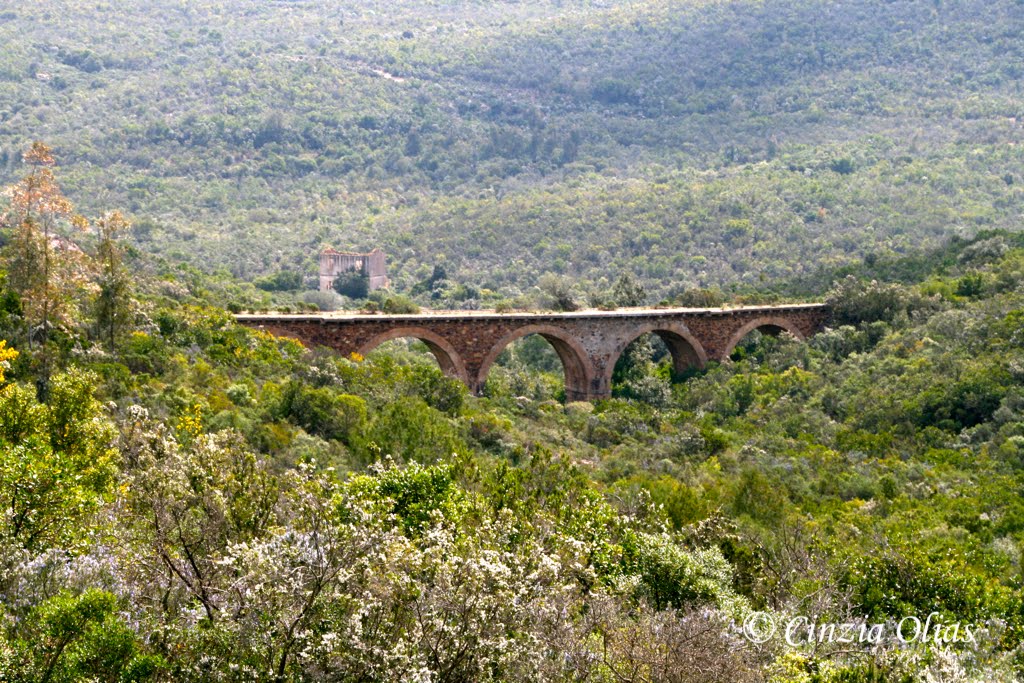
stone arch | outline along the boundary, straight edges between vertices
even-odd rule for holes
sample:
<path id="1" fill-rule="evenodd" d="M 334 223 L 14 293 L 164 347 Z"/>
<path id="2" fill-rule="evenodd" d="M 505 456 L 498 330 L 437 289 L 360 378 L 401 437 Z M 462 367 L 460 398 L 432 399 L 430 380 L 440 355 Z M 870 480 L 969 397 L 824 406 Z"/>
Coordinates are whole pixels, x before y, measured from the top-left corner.
<path id="1" fill-rule="evenodd" d="M 390 340 L 407 337 L 415 338 L 424 343 L 435 357 L 441 369 L 445 374 L 455 377 L 469 386 L 469 376 L 462 358 L 452 345 L 444 338 L 431 330 L 421 327 L 399 327 L 379 334 L 360 346 L 359 353 L 365 356 L 378 346 Z"/>
<path id="2" fill-rule="evenodd" d="M 723 360 L 729 358 L 735 348 L 745 336 L 754 330 L 759 329 L 770 335 L 777 335 L 783 332 L 788 332 L 801 341 L 805 338 L 804 333 L 792 322 L 782 317 L 774 316 L 757 318 L 746 323 L 737 330 L 731 337 L 725 348 L 722 356 Z"/>
<path id="3" fill-rule="evenodd" d="M 477 394 L 481 392 L 491 367 L 505 347 L 518 339 L 533 334 L 541 335 L 554 349 L 562 362 L 565 378 L 566 401 L 586 400 L 590 398 L 590 389 L 594 374 L 593 364 L 589 355 L 577 339 L 565 330 L 554 326 L 537 324 L 519 327 L 500 338 L 490 349 L 481 364 L 474 390 Z"/>
<path id="4" fill-rule="evenodd" d="M 636 328 L 630 329 L 628 338 L 616 346 L 609 357 L 605 373 L 605 386 L 610 388 L 616 363 L 629 345 L 644 334 L 653 333 L 659 336 L 671 353 L 674 370 L 680 373 L 691 367 L 703 368 L 707 362 L 707 356 L 702 344 L 696 339 L 685 325 L 680 323 L 669 323 L 665 324 L 649 323 Z"/>

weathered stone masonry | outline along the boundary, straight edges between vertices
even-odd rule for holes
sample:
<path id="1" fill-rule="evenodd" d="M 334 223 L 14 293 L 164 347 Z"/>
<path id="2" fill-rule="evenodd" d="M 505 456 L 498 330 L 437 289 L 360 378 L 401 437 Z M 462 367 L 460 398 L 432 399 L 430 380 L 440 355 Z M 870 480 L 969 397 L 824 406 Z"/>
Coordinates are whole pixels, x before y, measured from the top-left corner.
<path id="1" fill-rule="evenodd" d="M 566 395 L 569 400 L 587 400 L 610 396 L 612 371 L 623 350 L 635 339 L 648 331 L 659 335 L 669 347 L 677 370 L 727 358 L 740 340 L 754 328 L 773 335 L 786 330 L 802 340 L 820 330 L 828 319 L 829 311 L 824 304 L 746 307 L 727 309 L 636 309 L 566 313 L 509 313 L 448 312 L 410 315 L 236 315 L 240 323 L 299 340 L 309 346 L 326 346 L 346 355 L 357 353 L 364 355 L 383 342 L 400 337 L 414 337 L 426 343 L 445 372 L 462 380 L 477 394 L 482 390 L 490 367 L 507 344 L 530 334 L 540 334 L 556 349 L 565 370 Z"/>

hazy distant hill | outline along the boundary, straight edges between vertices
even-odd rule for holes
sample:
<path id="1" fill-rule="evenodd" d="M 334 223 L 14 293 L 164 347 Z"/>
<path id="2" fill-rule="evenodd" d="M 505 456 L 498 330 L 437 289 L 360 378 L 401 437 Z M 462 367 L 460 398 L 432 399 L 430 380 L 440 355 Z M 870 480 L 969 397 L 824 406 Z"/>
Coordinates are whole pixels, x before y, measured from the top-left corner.
<path id="1" fill-rule="evenodd" d="M 312 255 L 325 243 L 348 249 L 380 245 L 391 254 L 392 279 L 401 289 L 427 277 L 440 254 L 451 279 L 510 294 L 533 285 L 543 272 L 560 272 L 594 283 L 632 269 L 660 296 L 698 284 L 772 281 L 869 252 L 899 251 L 987 227 L 1019 228 L 1024 196 L 1023 6 L 1019 0 L 890 2 L 785 0 L 606 2 L 350 2 L 346 3 L 221 1 L 187 5 L 169 0 L 88 4 L 42 0 L 0 14 L 0 182 L 19 177 L 18 152 L 37 137 L 56 145 L 67 190 L 83 209 L 121 205 L 136 216 L 136 238 L 145 248 L 250 278 L 284 269 L 314 270 Z"/>

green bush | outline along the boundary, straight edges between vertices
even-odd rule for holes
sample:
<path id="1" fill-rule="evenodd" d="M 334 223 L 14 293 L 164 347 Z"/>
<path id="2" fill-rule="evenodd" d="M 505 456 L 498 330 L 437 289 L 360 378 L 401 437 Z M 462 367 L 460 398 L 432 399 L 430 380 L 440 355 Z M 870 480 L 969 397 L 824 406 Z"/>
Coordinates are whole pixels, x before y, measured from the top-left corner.
<path id="1" fill-rule="evenodd" d="M 165 665 L 159 657 L 143 653 L 140 640 L 118 614 L 116 598 L 112 594 L 96 589 L 90 589 L 78 595 L 65 592 L 51 598 L 39 605 L 28 618 L 28 629 L 32 636 L 31 641 L 23 644 L 22 663 L 32 669 L 25 679 L 20 679 L 16 667 L 13 680 L 37 681 L 68 681 L 91 680 L 138 682 L 158 679 Z"/>
<path id="2" fill-rule="evenodd" d="M 909 615 L 923 619 L 932 612 L 937 612 L 948 622 L 962 621 L 978 625 L 991 618 L 1011 619 L 1010 628 L 1020 629 L 1022 615 L 1015 612 L 1017 600 L 1012 591 L 986 578 L 974 568 L 970 567 L 956 551 L 949 550 L 944 558 L 932 558 L 919 549 L 901 547 L 877 556 L 867 556 L 859 558 L 842 580 L 854 590 L 854 598 L 859 609 L 867 617 L 883 621 L 888 618 L 900 619 Z"/>
<path id="3" fill-rule="evenodd" d="M 835 284 L 827 296 L 826 303 L 830 306 L 834 321 L 840 324 L 856 325 L 878 321 L 891 323 L 901 314 L 907 314 L 925 304 L 903 286 L 894 283 L 866 282 L 851 275 Z"/>
<path id="4" fill-rule="evenodd" d="M 369 277 L 361 271 L 352 270 L 341 273 L 336 276 L 333 282 L 332 287 L 335 292 L 341 295 L 354 299 L 365 299 L 369 293 Z"/>
<path id="5" fill-rule="evenodd" d="M 426 464 L 450 461 L 454 455 L 468 452 L 468 448 L 459 436 L 458 431 L 445 415 L 427 404 L 421 397 L 402 397 L 383 407 L 375 416 L 361 445 L 361 453 L 365 463 L 372 462 L 388 454 L 400 462 L 416 462 Z"/>
<path id="6" fill-rule="evenodd" d="M 360 434 L 367 420 L 367 409 L 365 401 L 361 397 L 337 393 L 329 388 L 311 388 L 299 382 L 291 381 L 282 389 L 277 414 L 289 420 L 311 433 L 327 439 L 337 439 L 349 444 Z"/>
<path id="7" fill-rule="evenodd" d="M 647 600 L 658 609 L 683 608 L 709 604 L 732 610 L 743 602 L 732 590 L 732 568 L 717 547 L 695 550 L 684 549 L 668 535 L 640 533 L 629 537 L 626 543 L 623 560 L 627 573 L 639 575 L 641 582 L 637 589 L 637 595 Z"/>
<path id="8" fill-rule="evenodd" d="M 303 288 L 303 277 L 300 272 L 292 271 L 280 271 L 272 275 L 258 279 L 253 283 L 256 287 L 265 291 L 279 292 L 280 291 L 291 291 Z"/>
<path id="9" fill-rule="evenodd" d="M 419 306 L 409 298 L 402 295 L 388 295 L 384 300 L 381 309 L 384 313 L 393 314 L 413 314 L 421 312 Z"/>

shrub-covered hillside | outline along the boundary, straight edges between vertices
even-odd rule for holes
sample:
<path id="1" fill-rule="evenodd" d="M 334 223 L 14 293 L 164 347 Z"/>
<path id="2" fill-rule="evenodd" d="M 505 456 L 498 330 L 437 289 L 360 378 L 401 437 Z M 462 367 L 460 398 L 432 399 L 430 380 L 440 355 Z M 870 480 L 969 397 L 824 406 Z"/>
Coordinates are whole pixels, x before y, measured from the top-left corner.
<path id="1" fill-rule="evenodd" d="M 45 0 L 5 8 L 0 19 L 0 182 L 22 176 L 19 153 L 33 138 L 51 140 L 66 167 L 69 194 L 91 211 L 122 205 L 134 218 L 133 241 L 141 247 L 212 271 L 221 267 L 246 280 L 286 272 L 315 273 L 314 254 L 327 243 L 341 249 L 381 247 L 388 251 L 396 287 L 407 290 L 443 263 L 452 290 L 462 283 L 512 299 L 550 271 L 598 285 L 609 273 L 636 272 L 657 300 L 686 287 L 744 283 L 757 287 L 870 253 L 900 252 L 989 228 L 1018 229 L 1024 172 L 1019 144 L 1022 14 L 1016 0 L 860 2 L 683 0 L 456 3 L 390 2 L 129 2 L 89 4 Z M 456 296 L 459 306 L 477 306 L 484 294 Z"/>
<path id="2" fill-rule="evenodd" d="M 907 259 L 878 258 L 838 275 L 827 293 L 836 313 L 833 327 L 808 341 L 750 337 L 730 361 L 678 379 L 645 341 L 632 347 L 616 374 L 615 398 L 591 404 L 559 402 L 557 369 L 529 362 L 540 353 L 520 347 L 477 399 L 412 346 L 351 359 L 237 326 L 212 300 L 219 285 L 199 273 L 124 250 L 124 217 L 79 218 L 57 191 L 46 147 L 35 146 L 32 173 L 14 189 L 5 222 L 0 323 L 0 680 L 499 681 L 917 682 L 1017 680 L 1023 672 L 1024 592 L 1021 584 L 1024 466 L 1024 242 L 1014 233 L 992 232 Z M 790 644 L 781 631 L 754 644 L 741 627 L 801 617 L 819 623 L 880 623 L 891 635 L 877 643 L 824 642 L 802 630 Z M 948 637 L 903 645 L 893 632 L 902 619 L 930 615 Z M 55 225 L 93 229 L 82 251 L 63 248 L 45 235 Z"/>

